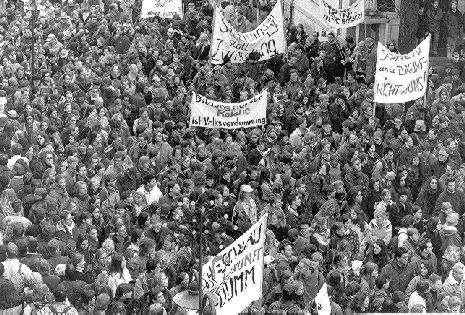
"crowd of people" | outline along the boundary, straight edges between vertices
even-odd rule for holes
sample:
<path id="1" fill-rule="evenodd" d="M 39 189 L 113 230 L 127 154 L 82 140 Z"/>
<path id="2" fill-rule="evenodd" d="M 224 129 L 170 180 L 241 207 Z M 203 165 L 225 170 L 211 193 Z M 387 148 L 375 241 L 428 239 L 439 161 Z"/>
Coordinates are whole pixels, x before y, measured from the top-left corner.
<path id="1" fill-rule="evenodd" d="M 208 61 L 213 5 L 206 0 L 185 2 L 184 17 L 140 19 L 140 1 L 94 0 L 44 1 L 47 14 L 36 14 L 26 9 L 22 1 L 8 0 L 0 12 L 0 304 L 0 310 L 6 314 L 183 314 L 175 298 L 184 290 L 193 294 L 198 290 L 199 234 L 202 230 L 205 260 L 230 244 L 264 214 L 268 213 L 262 299 L 251 305 L 244 313 L 300 314 L 317 312 L 313 299 L 326 282 L 333 313 L 370 312 L 457 312 L 465 310 L 465 248 L 462 243 L 465 229 L 465 86 L 457 69 L 431 69 L 427 97 L 403 104 L 374 104 L 372 90 L 377 43 L 370 37 L 356 44 L 350 37 L 343 43 L 334 35 L 307 34 L 302 26 L 287 25 L 287 53 L 259 63 L 252 57 L 244 64 L 211 65 Z M 248 99 L 265 89 L 269 91 L 267 124 L 261 128 L 224 130 L 189 128 L 189 104 L 192 90 L 213 100 L 235 102 Z M 270 12 L 276 0 L 260 0 L 258 16 L 246 3 L 220 3 L 239 29 L 250 30 Z"/>

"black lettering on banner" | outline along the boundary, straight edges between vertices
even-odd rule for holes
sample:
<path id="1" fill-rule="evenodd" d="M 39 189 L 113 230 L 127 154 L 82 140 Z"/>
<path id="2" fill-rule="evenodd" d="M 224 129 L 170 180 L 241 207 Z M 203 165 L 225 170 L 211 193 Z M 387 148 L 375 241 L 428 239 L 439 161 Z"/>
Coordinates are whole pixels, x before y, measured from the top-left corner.
<path id="1" fill-rule="evenodd" d="M 424 57 L 422 57 L 418 60 L 413 60 L 412 62 L 405 64 L 401 65 L 397 65 L 398 73 L 400 75 L 406 75 L 410 74 L 415 73 L 424 69 L 423 65 L 427 66 L 426 65 L 427 62 Z"/>
<path id="2" fill-rule="evenodd" d="M 409 82 L 409 84 L 403 90 L 401 94 L 404 95 L 408 93 L 416 93 L 422 91 L 425 85 L 424 84 L 424 79 L 421 75 L 420 77 L 418 77 Z"/>
<path id="3" fill-rule="evenodd" d="M 247 268 L 240 273 L 232 276 L 224 280 L 217 289 L 213 292 L 218 296 L 216 307 L 222 307 L 225 305 L 226 301 L 230 301 L 237 296 L 246 290 L 249 285 L 253 285 L 256 283 L 255 270 L 255 265 L 253 265 L 249 268 Z"/>
<path id="4" fill-rule="evenodd" d="M 218 61 L 222 61 L 224 57 L 222 55 L 220 59 L 217 58 L 220 51 L 220 49 L 224 41 L 224 40 L 219 38 L 216 42 L 217 42 L 216 48 L 214 44 L 211 48 L 211 58 Z"/>
<path id="5" fill-rule="evenodd" d="M 261 50 L 260 52 L 262 56 L 266 56 L 273 55 L 277 54 L 276 44 L 274 39 L 272 39 L 267 42 L 262 43 L 260 50 Z"/>

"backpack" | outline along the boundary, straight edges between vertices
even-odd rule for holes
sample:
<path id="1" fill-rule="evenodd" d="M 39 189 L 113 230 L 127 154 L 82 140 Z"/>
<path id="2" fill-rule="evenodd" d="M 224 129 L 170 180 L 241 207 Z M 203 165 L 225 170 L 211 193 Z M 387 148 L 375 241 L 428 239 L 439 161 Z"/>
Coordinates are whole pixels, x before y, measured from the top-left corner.
<path id="1" fill-rule="evenodd" d="M 61 314 L 67 314 L 67 313 L 71 308 L 71 306 L 66 306 L 66 308 L 62 311 L 61 312 L 56 309 L 53 305 L 50 305 L 49 308 L 53 315 L 54 314 L 58 315 Z"/>

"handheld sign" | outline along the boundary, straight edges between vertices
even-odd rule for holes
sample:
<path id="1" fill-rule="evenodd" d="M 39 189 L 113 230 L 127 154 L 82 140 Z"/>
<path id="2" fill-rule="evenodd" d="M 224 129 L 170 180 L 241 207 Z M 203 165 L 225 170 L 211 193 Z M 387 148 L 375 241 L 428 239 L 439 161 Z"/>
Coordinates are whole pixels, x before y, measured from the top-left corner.
<path id="1" fill-rule="evenodd" d="M 382 44 L 378 42 L 376 71 L 374 87 L 374 101 L 378 103 L 403 103 L 423 97 L 427 90 L 427 86 L 429 66 L 430 35 L 425 40 L 418 45 L 414 50 L 409 53 L 404 55 L 391 52 Z"/>
<path id="2" fill-rule="evenodd" d="M 285 52 L 285 42 L 284 23 L 281 0 L 278 0 L 274 8 L 267 17 L 255 30 L 244 33 L 237 32 L 227 20 L 219 8 L 215 9 L 213 25 L 213 34 L 210 55 L 211 63 L 216 64 L 223 64 L 226 56 L 233 63 L 244 63 L 252 52 L 258 53 L 261 61 L 269 59 L 274 56 Z"/>
<path id="3" fill-rule="evenodd" d="M 143 19 L 158 16 L 162 18 L 174 18 L 175 15 L 178 15 L 181 19 L 183 16 L 183 9 L 182 0 L 142 0 L 141 17 Z"/>
<path id="4" fill-rule="evenodd" d="M 348 7 L 343 9 L 339 9 L 335 8 L 328 3 L 324 0 L 320 0 L 320 5 L 319 5 L 321 17 L 319 17 L 321 21 L 329 27 L 338 29 L 351 27 L 356 26 L 364 21 L 365 15 L 365 7 L 364 0 L 359 0 L 354 3 Z"/>
<path id="5" fill-rule="evenodd" d="M 262 297 L 263 266 L 264 264 L 264 246 L 266 235 L 267 214 L 265 214 L 246 232 L 242 235 L 233 243 L 207 262 L 202 268 L 202 284 L 205 294 L 209 296 L 214 307 L 217 315 L 233 315 L 238 314 L 246 308 L 250 303 L 259 299 Z"/>
<path id="6" fill-rule="evenodd" d="M 226 103 L 210 100 L 198 94 L 194 93 L 192 98 L 191 105 L 190 121 L 189 125 L 192 127 L 216 128 L 233 129 L 254 127 L 266 124 L 267 97 L 268 93 L 266 90 L 249 100 L 238 103 Z"/>

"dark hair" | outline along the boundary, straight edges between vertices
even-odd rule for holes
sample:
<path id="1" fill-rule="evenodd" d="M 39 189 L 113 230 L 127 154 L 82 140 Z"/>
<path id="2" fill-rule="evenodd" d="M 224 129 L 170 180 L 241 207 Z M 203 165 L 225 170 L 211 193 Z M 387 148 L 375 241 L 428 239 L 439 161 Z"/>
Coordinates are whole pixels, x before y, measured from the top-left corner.
<path id="1" fill-rule="evenodd" d="M 399 258 L 404 254 L 408 252 L 407 251 L 405 248 L 401 247 L 398 247 L 394 249 L 394 257 L 398 259 Z"/>
<path id="2" fill-rule="evenodd" d="M 122 255 L 118 254 L 114 254 L 111 259 L 110 269 L 109 267 L 110 274 L 113 273 L 118 273 L 122 274 L 123 270 L 122 267 L 122 263 L 124 258 Z"/>
<path id="3" fill-rule="evenodd" d="M 29 237 L 27 246 L 28 252 L 34 253 L 37 252 L 38 244 L 38 242 L 36 238 L 34 237 Z"/>
<path id="4" fill-rule="evenodd" d="M 146 269 L 148 273 L 149 273 L 153 271 L 156 269 L 158 264 L 155 260 L 150 258 L 150 259 L 147 260 L 146 265 Z"/>
<path id="5" fill-rule="evenodd" d="M 375 286 L 376 284 L 377 289 L 381 289 L 385 284 L 387 281 L 386 277 L 382 276 L 378 276 L 375 281 Z"/>

